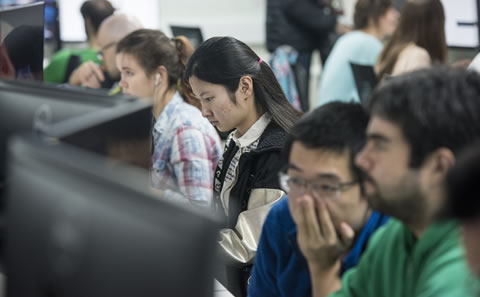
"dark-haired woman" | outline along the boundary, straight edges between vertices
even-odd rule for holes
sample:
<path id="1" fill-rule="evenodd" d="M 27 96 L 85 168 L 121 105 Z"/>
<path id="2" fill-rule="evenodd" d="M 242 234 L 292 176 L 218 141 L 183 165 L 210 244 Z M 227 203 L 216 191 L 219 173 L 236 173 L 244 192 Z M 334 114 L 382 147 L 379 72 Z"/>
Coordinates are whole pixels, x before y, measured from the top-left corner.
<path id="1" fill-rule="evenodd" d="M 152 98 L 155 123 L 153 129 L 154 150 L 152 159 L 152 180 L 153 186 L 166 192 L 164 196 L 171 199 L 178 200 L 197 206 L 207 207 L 211 205 L 213 194 L 213 173 L 222 152 L 221 145 L 218 135 L 214 128 L 207 120 L 203 118 L 199 109 L 187 102 L 198 104 L 197 100 L 192 98 L 188 83 L 183 79 L 186 61 L 193 51 L 193 47 L 186 38 L 176 38 L 171 40 L 158 30 L 141 29 L 131 33 L 121 40 L 117 46 L 116 62 L 121 74 L 120 85 L 124 93 L 141 97 Z"/>
<path id="2" fill-rule="evenodd" d="M 246 295 L 246 281 L 249 275 L 249 268 L 253 261 L 264 220 L 269 210 L 284 194 L 280 189 L 277 174 L 282 165 L 280 154 L 288 132 L 300 115 L 287 101 L 270 67 L 245 44 L 231 37 L 216 37 L 206 41 L 193 53 L 187 65 L 186 76 L 196 97 L 200 100 L 203 115 L 221 131 L 234 130 L 226 140 L 226 150 L 215 171 L 214 196 L 214 204 L 218 212 L 226 216 L 225 227 L 220 233 L 220 248 L 230 265 L 227 267 L 228 289 L 238 296 Z"/>

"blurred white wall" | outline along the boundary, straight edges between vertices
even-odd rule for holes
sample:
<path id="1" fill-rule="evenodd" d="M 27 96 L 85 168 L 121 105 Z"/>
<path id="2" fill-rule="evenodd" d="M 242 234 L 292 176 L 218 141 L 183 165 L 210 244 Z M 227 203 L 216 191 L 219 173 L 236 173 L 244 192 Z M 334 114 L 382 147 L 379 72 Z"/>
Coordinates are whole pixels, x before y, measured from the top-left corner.
<path id="1" fill-rule="evenodd" d="M 265 36 L 265 0 L 244 0 L 240 1 L 226 0 L 207 0 L 201 1 L 193 0 L 110 0 L 119 12 L 123 12 L 137 17 L 145 27 L 159 29 L 170 35 L 170 25 L 182 25 L 197 26 L 201 28 L 205 38 L 221 35 L 230 35 L 249 43 L 259 44 L 264 42 Z M 60 12 L 61 34 L 62 40 L 69 42 L 86 40 L 84 29 L 83 20 L 80 14 L 80 7 L 84 0 L 58 0 Z"/>
<path id="2" fill-rule="evenodd" d="M 250 44 L 260 44 L 264 43 L 265 37 L 265 0 L 244 0 L 240 1 L 228 0 L 210 0 L 206 1 L 190 0 L 165 0 L 160 2 L 160 12 L 161 28 L 169 33 L 169 25 L 186 25 L 199 26 L 202 30 L 203 34 L 205 38 L 226 35 L 232 36 Z"/>

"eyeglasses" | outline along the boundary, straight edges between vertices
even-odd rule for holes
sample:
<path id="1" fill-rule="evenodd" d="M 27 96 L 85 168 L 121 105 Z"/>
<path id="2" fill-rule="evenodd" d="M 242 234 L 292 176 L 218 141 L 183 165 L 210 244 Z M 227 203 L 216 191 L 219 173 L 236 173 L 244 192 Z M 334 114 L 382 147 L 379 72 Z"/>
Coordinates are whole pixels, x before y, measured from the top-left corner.
<path id="1" fill-rule="evenodd" d="M 319 198 L 332 199 L 336 198 L 343 192 L 347 190 L 359 182 L 357 181 L 353 181 L 342 183 L 340 181 L 330 178 L 318 178 L 314 180 L 309 181 L 296 177 L 289 176 L 284 172 L 279 172 L 279 180 L 281 188 L 286 192 L 292 197 L 297 197 L 303 195 L 309 186 L 311 187 L 311 192 L 314 197 Z"/>
<path id="2" fill-rule="evenodd" d="M 98 51 L 96 55 L 98 60 L 102 62 L 103 62 L 104 56 L 104 52 L 109 48 L 117 44 L 117 41 L 112 41 L 104 46 Z"/>

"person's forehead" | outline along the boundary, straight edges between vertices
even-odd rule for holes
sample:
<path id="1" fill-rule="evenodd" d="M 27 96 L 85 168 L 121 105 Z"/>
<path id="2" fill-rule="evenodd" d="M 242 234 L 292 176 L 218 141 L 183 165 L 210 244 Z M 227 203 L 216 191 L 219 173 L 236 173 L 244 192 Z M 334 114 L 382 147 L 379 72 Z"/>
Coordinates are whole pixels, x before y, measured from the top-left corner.
<path id="1" fill-rule="evenodd" d="M 367 136 L 376 135 L 380 135 L 392 140 L 404 141 L 403 132 L 400 126 L 392 121 L 381 116 L 377 115 L 372 115 L 372 116 L 367 127 Z"/>
<path id="2" fill-rule="evenodd" d="M 343 152 L 339 152 L 322 148 L 309 148 L 298 141 L 295 141 L 292 145 L 292 150 L 291 148 L 289 166 L 295 171 L 318 175 L 325 174 L 331 174 L 340 177 L 349 174 L 351 166 L 351 160 L 349 151 L 346 148 Z"/>
<path id="3" fill-rule="evenodd" d="M 225 91 L 225 88 L 221 85 L 215 84 L 201 80 L 195 76 L 190 76 L 189 81 L 195 94 L 197 96 L 201 97 L 209 94 L 218 92 Z M 198 92 L 198 94 L 196 93 L 195 92 Z"/>
<path id="4" fill-rule="evenodd" d="M 136 56 L 128 53 L 122 52 L 118 53 L 115 54 L 117 61 L 123 63 L 121 64 L 135 65 L 139 65 L 138 60 Z"/>

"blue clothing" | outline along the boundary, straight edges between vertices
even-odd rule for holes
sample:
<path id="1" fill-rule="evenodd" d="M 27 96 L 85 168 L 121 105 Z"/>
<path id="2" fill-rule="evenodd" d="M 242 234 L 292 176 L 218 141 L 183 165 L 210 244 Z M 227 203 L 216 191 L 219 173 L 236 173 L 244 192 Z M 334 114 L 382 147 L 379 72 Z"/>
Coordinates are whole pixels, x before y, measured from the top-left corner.
<path id="1" fill-rule="evenodd" d="M 347 102 L 350 101 L 360 102 L 359 95 L 355 83 L 350 63 L 372 66 L 376 64 L 377 58 L 383 47 L 382 43 L 373 36 L 360 31 L 355 31 L 346 34 L 337 40 L 326 62 L 321 74 L 320 82 L 317 94 L 316 105 L 319 106 L 332 101 L 338 100 Z"/>
<path id="2" fill-rule="evenodd" d="M 302 111 L 300 101 L 293 70 L 292 65 L 295 65 L 297 63 L 298 53 L 295 49 L 287 45 L 284 45 L 279 47 L 275 50 L 271 56 L 270 60 L 270 64 L 271 68 L 277 79 L 289 103 L 293 105 L 297 110 Z"/>
<path id="3" fill-rule="evenodd" d="M 287 197 L 283 197 L 270 211 L 264 224 L 248 288 L 248 297 L 265 297 L 282 296 L 289 297 L 293 296 L 298 297 L 312 297 L 311 282 L 307 263 L 298 246 L 296 239 L 296 226 L 289 211 Z M 346 270 L 356 265 L 369 239 L 374 232 L 389 219 L 385 216 L 374 211 L 359 235 L 352 250 L 345 258 L 342 265 L 342 273 Z"/>

